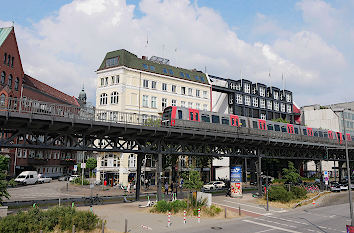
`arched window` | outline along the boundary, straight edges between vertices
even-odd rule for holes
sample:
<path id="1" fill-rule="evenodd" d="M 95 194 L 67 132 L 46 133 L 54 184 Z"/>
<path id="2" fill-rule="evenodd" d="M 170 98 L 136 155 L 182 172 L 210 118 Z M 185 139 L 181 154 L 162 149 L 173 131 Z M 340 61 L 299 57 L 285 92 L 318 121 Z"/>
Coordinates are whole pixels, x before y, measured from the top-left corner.
<path id="1" fill-rule="evenodd" d="M 6 95 L 4 94 L 3 93 L 0 97 L 0 106 L 5 106 Z"/>
<path id="2" fill-rule="evenodd" d="M 6 66 L 7 57 L 7 53 L 4 53 L 4 63 Z"/>
<path id="3" fill-rule="evenodd" d="M 115 91 L 111 93 L 111 104 L 118 104 L 118 92 Z"/>
<path id="4" fill-rule="evenodd" d="M 14 88 L 17 92 L 19 85 L 19 79 L 20 78 L 16 77 L 14 87 Z"/>
<path id="5" fill-rule="evenodd" d="M 6 74 L 4 70 L 1 74 L 1 81 L 0 79 L 1 85 L 5 85 L 5 82 Z"/>
<path id="6" fill-rule="evenodd" d="M 102 157 L 101 162 L 101 167 L 120 167 L 120 159 L 118 155 L 114 154 L 108 154 L 110 155 L 106 155 Z"/>
<path id="7" fill-rule="evenodd" d="M 10 66 L 11 57 L 12 56 L 8 55 L 7 65 Z"/>
<path id="8" fill-rule="evenodd" d="M 12 88 L 12 80 L 13 78 L 11 74 L 10 73 L 8 80 L 8 84 L 9 88 Z"/>
<path id="9" fill-rule="evenodd" d="M 106 93 L 102 93 L 100 96 L 100 105 L 106 105 L 107 103 L 107 94 Z"/>

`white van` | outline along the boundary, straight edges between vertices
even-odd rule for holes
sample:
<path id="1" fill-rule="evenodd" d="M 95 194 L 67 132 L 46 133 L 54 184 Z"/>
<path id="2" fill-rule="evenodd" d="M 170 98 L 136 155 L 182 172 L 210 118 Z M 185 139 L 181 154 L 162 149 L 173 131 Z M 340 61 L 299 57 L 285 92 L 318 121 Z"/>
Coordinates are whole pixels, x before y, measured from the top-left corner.
<path id="1" fill-rule="evenodd" d="M 25 172 L 21 172 L 19 176 L 14 181 L 25 185 L 32 184 L 33 184 L 37 183 L 38 179 L 38 173 L 35 171 L 23 171 Z"/>

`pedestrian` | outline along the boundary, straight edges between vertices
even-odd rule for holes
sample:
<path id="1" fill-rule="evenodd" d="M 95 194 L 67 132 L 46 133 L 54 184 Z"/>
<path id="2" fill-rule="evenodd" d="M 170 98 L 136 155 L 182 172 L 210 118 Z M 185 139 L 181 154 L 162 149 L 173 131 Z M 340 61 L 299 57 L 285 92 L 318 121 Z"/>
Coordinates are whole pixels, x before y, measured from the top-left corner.
<path id="1" fill-rule="evenodd" d="M 148 189 L 148 179 L 145 179 L 144 181 L 145 185 L 145 189 Z"/>
<path id="2" fill-rule="evenodd" d="M 171 193 L 173 193 L 173 181 L 172 181 L 170 186 L 171 188 Z"/>
<path id="3" fill-rule="evenodd" d="M 167 182 L 165 182 L 165 194 L 169 195 L 168 194 L 168 189 L 169 187 Z"/>
<path id="4" fill-rule="evenodd" d="M 130 193 L 130 190 L 131 186 L 130 188 L 131 185 L 129 181 L 127 188 L 127 192 Z"/>

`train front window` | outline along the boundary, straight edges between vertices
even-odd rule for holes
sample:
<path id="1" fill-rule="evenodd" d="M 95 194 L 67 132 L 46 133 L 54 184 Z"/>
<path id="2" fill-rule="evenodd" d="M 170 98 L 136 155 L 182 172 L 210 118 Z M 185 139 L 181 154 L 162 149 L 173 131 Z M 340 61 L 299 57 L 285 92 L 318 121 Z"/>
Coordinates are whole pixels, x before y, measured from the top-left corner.
<path id="1" fill-rule="evenodd" d="M 276 124 L 274 126 L 275 131 L 280 131 L 280 126 Z"/>
<path id="2" fill-rule="evenodd" d="M 229 120 L 227 118 L 223 117 L 222 118 L 222 124 L 227 125 L 229 125 Z"/>
<path id="3" fill-rule="evenodd" d="M 171 107 L 167 107 L 167 109 L 166 107 L 163 113 L 163 118 L 164 120 L 168 120 L 171 119 L 171 115 L 172 109 Z"/>
<path id="4" fill-rule="evenodd" d="M 220 124 L 220 120 L 219 116 L 215 115 L 212 115 L 212 123 L 216 123 Z"/>
<path id="5" fill-rule="evenodd" d="M 202 114 L 201 116 L 201 120 L 204 122 L 210 123 L 210 119 L 209 115 Z"/>
<path id="6" fill-rule="evenodd" d="M 178 119 L 183 119 L 183 114 L 182 110 L 178 110 Z"/>
<path id="7" fill-rule="evenodd" d="M 195 115 L 196 121 L 199 121 L 199 115 L 196 111 Z"/>
<path id="8" fill-rule="evenodd" d="M 190 120 L 193 121 L 194 119 L 193 112 L 190 112 Z"/>

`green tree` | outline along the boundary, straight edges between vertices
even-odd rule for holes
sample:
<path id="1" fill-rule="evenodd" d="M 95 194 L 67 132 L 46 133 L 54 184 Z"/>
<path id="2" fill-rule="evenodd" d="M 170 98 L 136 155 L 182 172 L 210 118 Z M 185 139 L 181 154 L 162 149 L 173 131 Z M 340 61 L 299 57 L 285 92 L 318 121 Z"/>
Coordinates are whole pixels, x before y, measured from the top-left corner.
<path id="1" fill-rule="evenodd" d="M 8 183 L 6 180 L 6 174 L 7 172 L 10 159 L 7 157 L 3 155 L 0 155 L 0 205 L 2 202 L 4 197 L 7 198 L 11 197 L 10 196 L 7 190 Z"/>
<path id="2" fill-rule="evenodd" d="M 2 155 L 0 155 L 0 172 L 4 172 L 8 170 L 8 169 L 10 158 L 6 156 Z"/>
<path id="3" fill-rule="evenodd" d="M 201 179 L 200 174 L 197 170 L 196 172 L 192 167 L 188 175 L 186 173 L 183 178 L 184 178 L 184 187 L 190 190 L 197 191 L 195 190 L 200 190 L 203 185 L 203 183 Z"/>
<path id="4" fill-rule="evenodd" d="M 283 123 L 290 123 L 290 121 L 282 118 L 278 118 L 276 119 L 272 119 L 271 121 Z"/>
<path id="5" fill-rule="evenodd" d="M 86 168 L 90 170 L 91 170 L 97 167 L 97 160 L 94 158 L 89 158 L 88 160 L 87 158 L 86 164 Z"/>
<path id="6" fill-rule="evenodd" d="M 288 163 L 288 168 L 283 168 L 283 171 L 284 177 L 289 183 L 294 184 L 298 182 L 301 178 L 301 177 L 297 170 L 294 166 L 294 163 L 290 161 Z"/>

